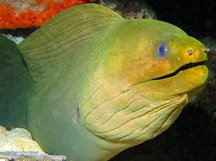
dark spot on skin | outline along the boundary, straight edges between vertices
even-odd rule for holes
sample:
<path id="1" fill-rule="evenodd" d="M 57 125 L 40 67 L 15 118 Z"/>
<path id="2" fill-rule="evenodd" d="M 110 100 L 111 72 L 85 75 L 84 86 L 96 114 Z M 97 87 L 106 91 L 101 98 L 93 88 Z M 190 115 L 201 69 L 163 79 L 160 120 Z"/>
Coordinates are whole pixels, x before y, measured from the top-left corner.
<path id="1" fill-rule="evenodd" d="M 76 121 L 79 122 L 80 116 L 80 112 L 79 108 L 76 108 Z"/>

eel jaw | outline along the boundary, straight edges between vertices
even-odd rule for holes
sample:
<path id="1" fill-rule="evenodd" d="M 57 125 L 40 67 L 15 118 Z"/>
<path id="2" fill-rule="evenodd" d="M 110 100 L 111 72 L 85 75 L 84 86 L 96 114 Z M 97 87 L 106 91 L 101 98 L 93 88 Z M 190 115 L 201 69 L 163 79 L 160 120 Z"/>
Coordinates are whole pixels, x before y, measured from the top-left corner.
<path id="1" fill-rule="evenodd" d="M 200 61 L 202 62 L 189 63 L 184 65 L 180 67 L 175 71 L 172 73 L 165 75 L 155 78 L 151 79 L 152 80 L 159 80 L 164 79 L 175 76 L 176 75 L 181 71 L 182 71 L 192 68 L 199 66 L 205 65 L 206 61 Z"/>

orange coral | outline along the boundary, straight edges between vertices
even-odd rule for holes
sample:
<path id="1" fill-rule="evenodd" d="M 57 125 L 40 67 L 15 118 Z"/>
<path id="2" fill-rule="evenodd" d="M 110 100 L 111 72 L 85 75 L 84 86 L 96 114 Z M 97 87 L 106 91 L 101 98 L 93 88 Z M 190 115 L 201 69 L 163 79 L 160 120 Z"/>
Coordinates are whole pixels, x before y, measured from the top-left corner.
<path id="1" fill-rule="evenodd" d="M 27 0 L 1 0 L 0 3 L 0 29 L 8 29 L 23 28 L 36 27 L 40 26 L 50 19 L 52 17 L 61 11 L 75 5 L 85 3 L 91 2 L 95 2 L 97 0 Z"/>

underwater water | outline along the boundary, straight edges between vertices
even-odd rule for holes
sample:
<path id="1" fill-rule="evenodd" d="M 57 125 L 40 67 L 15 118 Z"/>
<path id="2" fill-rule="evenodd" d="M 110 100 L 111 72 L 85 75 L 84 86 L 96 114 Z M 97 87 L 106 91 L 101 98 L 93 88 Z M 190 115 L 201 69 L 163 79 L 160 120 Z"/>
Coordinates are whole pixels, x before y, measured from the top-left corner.
<path id="1" fill-rule="evenodd" d="M 160 160 L 169 161 L 216 161 L 216 83 L 216 56 L 212 55 L 209 58 L 208 65 L 210 72 L 209 80 L 204 90 L 185 108 L 180 116 L 177 120 L 167 131 L 155 138 L 142 144 L 124 151 L 113 158 L 109 161 L 156 161 Z M 154 12 L 152 17 L 156 15 L 157 19 L 171 23 L 183 29 L 190 35 L 200 40 L 209 48 L 216 51 L 216 16 L 213 14 L 216 7 L 216 2 L 203 0 L 199 1 L 193 0 L 189 1 L 183 0 L 171 1 L 173 0 L 155 1 L 147 0 L 145 1 L 152 10 L 151 12 Z M 140 9 L 145 8 L 141 0 L 103 0 L 103 3 L 108 4 L 118 4 L 117 8 L 120 12 L 124 13 L 130 10 L 132 15 L 135 17 L 141 13 Z M 31 33 L 34 29 L 22 30 L 18 29 L 16 30 L 2 30 L 1 33 L 11 34 L 15 36 L 25 36 Z M 139 10 L 135 8 L 139 6 Z"/>

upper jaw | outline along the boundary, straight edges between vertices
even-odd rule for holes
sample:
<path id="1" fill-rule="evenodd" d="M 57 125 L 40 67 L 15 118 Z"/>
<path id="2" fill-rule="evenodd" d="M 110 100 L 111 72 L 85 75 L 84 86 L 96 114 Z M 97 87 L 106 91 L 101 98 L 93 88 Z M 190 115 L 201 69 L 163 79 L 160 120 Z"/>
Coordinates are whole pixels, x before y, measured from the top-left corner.
<path id="1" fill-rule="evenodd" d="M 176 75 L 181 71 L 182 71 L 192 68 L 203 65 L 205 65 L 206 61 L 206 60 L 202 61 L 193 63 L 189 63 L 184 65 L 180 67 L 175 71 L 173 72 L 159 77 L 151 79 L 152 80 L 158 80 L 168 78 Z"/>

